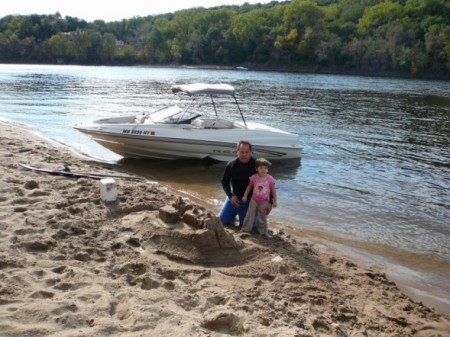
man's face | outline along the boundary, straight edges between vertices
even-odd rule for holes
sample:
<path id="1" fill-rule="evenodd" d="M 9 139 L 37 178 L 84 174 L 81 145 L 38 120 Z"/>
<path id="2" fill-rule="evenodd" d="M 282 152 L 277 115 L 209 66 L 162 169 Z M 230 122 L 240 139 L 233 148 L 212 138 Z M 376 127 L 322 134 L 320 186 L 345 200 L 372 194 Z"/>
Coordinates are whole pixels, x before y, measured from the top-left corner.
<path id="1" fill-rule="evenodd" d="M 246 163 L 250 161 L 251 155 L 250 146 L 246 144 L 241 144 L 237 152 L 237 156 L 239 160 L 243 163 Z"/>

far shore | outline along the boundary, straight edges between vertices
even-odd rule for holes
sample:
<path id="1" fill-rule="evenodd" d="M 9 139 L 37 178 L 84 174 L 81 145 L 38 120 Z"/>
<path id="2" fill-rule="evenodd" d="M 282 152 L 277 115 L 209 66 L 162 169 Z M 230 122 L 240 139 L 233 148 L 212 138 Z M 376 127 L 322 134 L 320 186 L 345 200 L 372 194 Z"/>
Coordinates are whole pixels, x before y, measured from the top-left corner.
<path id="1" fill-rule="evenodd" d="M 442 73 L 436 73 L 414 74 L 391 71 L 383 71 L 378 69 L 361 71 L 347 68 L 327 67 L 290 67 L 278 66 L 254 63 L 241 63 L 233 65 L 195 64 L 112 64 L 92 65 L 70 64 L 71 63 L 47 64 L 44 63 L 39 65 L 58 66 L 97 66 L 112 67 L 116 66 L 121 67 L 137 67 L 160 68 L 177 68 L 215 70 L 254 71 L 267 72 L 290 73 L 304 74 L 327 75 L 354 76 L 369 77 L 426 80 L 446 81 L 450 80 L 447 76 L 443 76 Z M 4 63 L 6 64 L 15 65 L 15 63 Z M 24 64 L 20 62 L 18 65 Z"/>

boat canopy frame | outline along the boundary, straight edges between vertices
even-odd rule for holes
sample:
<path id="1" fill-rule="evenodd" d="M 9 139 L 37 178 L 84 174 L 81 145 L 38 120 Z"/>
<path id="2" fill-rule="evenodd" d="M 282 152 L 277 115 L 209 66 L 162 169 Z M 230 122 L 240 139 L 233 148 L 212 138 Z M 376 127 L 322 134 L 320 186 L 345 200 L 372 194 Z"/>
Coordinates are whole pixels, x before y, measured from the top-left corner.
<path id="1" fill-rule="evenodd" d="M 179 92 L 183 92 L 190 96 L 195 96 L 208 95 L 211 99 L 212 104 L 215 112 L 216 118 L 219 118 L 217 111 L 215 102 L 213 96 L 232 96 L 238 109 L 239 113 L 246 128 L 247 128 L 247 124 L 239 104 L 235 95 L 235 90 L 233 86 L 226 84 L 218 84 L 196 83 L 191 84 L 177 85 L 172 85 L 171 89 L 174 94 Z"/>

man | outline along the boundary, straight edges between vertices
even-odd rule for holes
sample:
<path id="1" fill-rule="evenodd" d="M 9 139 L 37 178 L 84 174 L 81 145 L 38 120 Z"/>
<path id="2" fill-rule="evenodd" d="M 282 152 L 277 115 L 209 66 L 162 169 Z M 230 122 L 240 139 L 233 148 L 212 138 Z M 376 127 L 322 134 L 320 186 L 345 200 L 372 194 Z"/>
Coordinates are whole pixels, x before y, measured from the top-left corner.
<path id="1" fill-rule="evenodd" d="M 227 196 L 227 198 L 219 214 L 220 219 L 224 225 L 230 225 L 234 222 L 236 215 L 238 215 L 239 221 L 239 227 L 242 228 L 249 204 L 241 201 L 249 181 L 249 177 L 256 173 L 255 164 L 255 160 L 252 156 L 252 146 L 250 142 L 242 139 L 237 146 L 237 158 L 227 163 L 221 182 L 223 189 Z"/>

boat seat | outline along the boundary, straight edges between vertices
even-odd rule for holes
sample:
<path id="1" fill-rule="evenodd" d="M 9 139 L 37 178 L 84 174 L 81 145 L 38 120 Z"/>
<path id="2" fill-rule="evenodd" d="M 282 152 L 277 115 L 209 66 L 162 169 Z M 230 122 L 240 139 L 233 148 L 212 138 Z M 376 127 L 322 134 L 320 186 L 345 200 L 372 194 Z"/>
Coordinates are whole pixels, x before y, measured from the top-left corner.
<path id="1" fill-rule="evenodd" d="M 195 115 L 187 118 L 174 118 L 172 117 L 164 119 L 161 123 L 168 124 L 191 124 L 192 120 L 196 119 L 199 115 Z"/>
<path id="2" fill-rule="evenodd" d="M 145 122 L 148 116 L 149 115 L 143 114 L 138 114 L 135 119 L 135 123 L 142 124 Z"/>
<path id="3" fill-rule="evenodd" d="M 233 122 L 224 119 L 206 118 L 197 118 L 192 121 L 191 124 L 195 127 L 209 129 L 229 129 L 233 128 Z"/>

